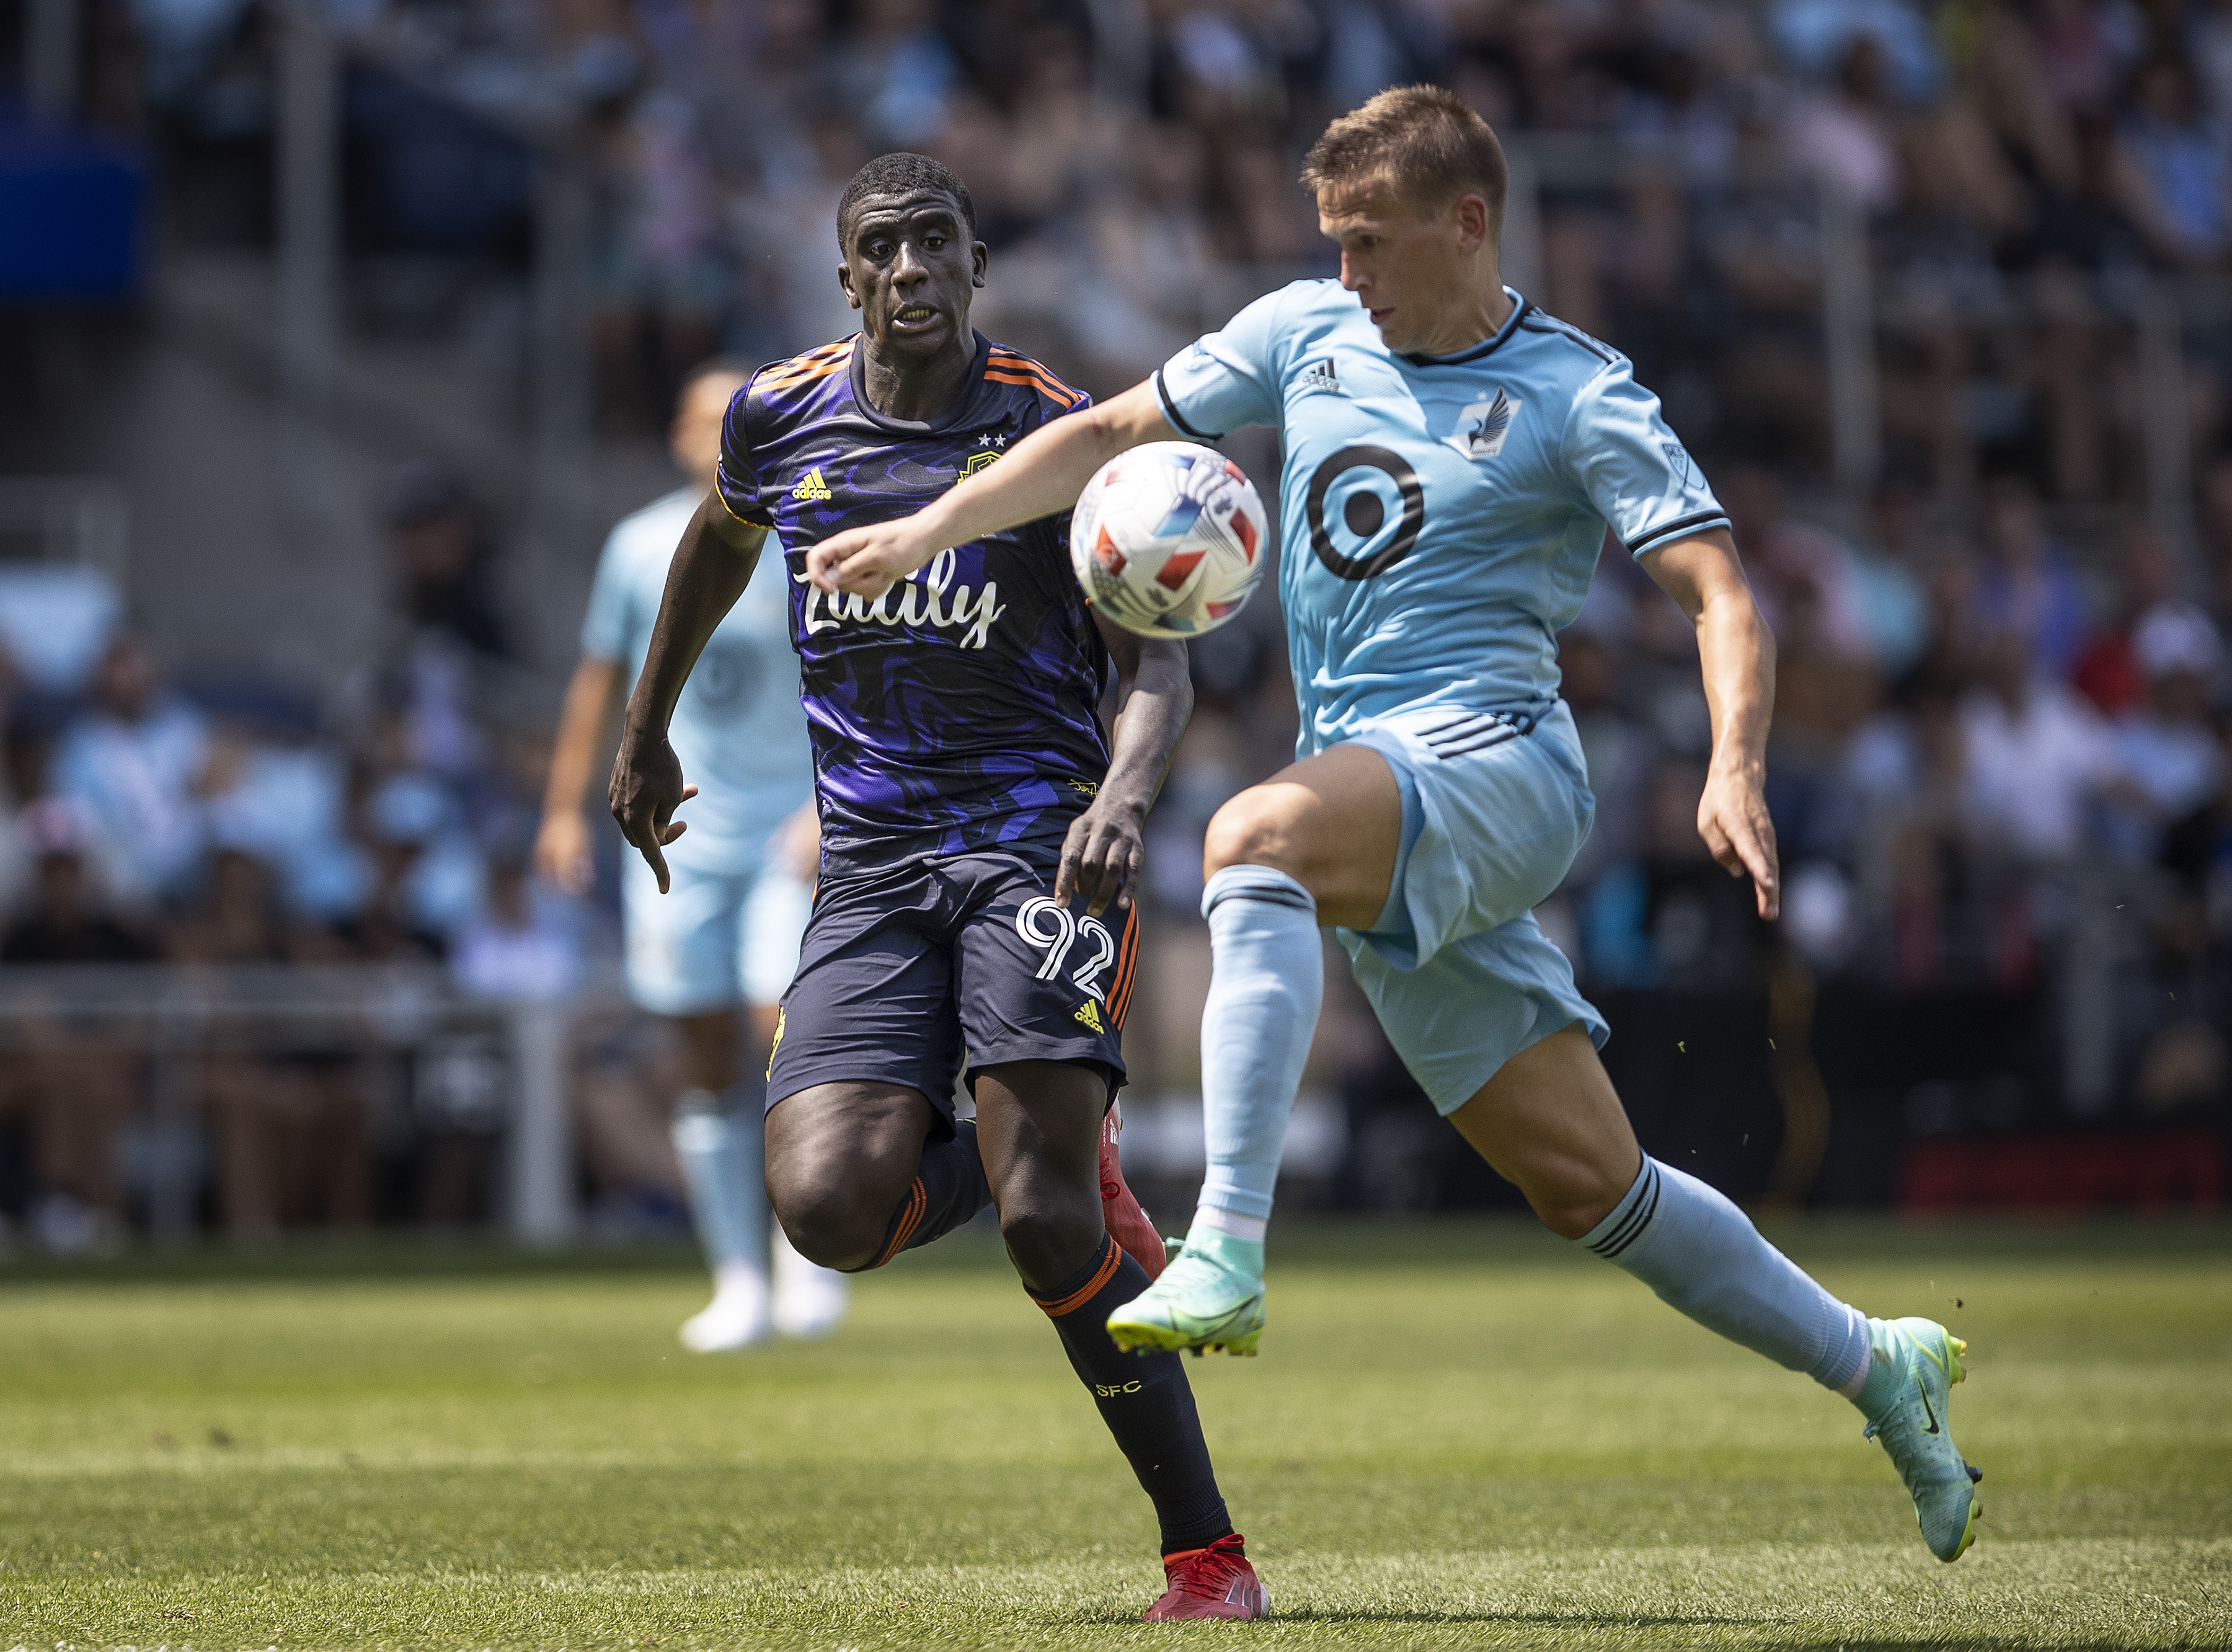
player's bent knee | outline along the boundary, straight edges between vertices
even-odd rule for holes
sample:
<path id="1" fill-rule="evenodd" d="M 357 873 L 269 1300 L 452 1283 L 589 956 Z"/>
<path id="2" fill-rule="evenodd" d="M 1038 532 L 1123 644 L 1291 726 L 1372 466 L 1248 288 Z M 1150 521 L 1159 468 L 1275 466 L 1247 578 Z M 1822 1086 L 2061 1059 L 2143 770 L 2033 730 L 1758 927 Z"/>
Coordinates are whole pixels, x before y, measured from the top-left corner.
<path id="1" fill-rule="evenodd" d="M 1232 865 L 1267 865 L 1294 875 L 1301 870 L 1293 863 L 1299 835 L 1296 800 L 1262 786 L 1243 791 L 1219 808 L 1208 826 L 1204 842 L 1204 876 L 1210 876 Z"/>
<path id="2" fill-rule="evenodd" d="M 859 1267 L 873 1260 L 882 1245 L 899 1195 L 880 1198 L 880 1178 L 861 1176 L 855 1169 L 826 1161 L 778 1160 L 770 1156 L 768 1169 L 768 1193 L 776 1217 L 794 1247 L 809 1260 L 824 1267 L 842 1269 Z"/>

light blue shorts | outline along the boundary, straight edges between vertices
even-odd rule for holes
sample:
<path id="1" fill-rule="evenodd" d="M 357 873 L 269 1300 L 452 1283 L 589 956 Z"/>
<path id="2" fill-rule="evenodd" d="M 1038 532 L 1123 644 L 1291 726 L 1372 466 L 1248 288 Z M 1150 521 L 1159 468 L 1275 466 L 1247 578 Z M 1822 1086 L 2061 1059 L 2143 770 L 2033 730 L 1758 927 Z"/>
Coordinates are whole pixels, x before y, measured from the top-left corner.
<path id="1" fill-rule="evenodd" d="M 1375 721 L 1353 738 L 1383 755 L 1395 772 L 1404 800 L 1403 841 L 1388 906 L 1372 931 L 1334 930 L 1394 1049 L 1441 1113 L 1462 1107 L 1509 1059 L 1545 1036 L 1578 1020 L 1600 1048 L 1609 1035 L 1606 1021 L 1577 991 L 1570 962 L 1541 932 L 1531 911 L 1556 889 L 1588 832 L 1595 807 L 1572 716 L 1562 699 L 1531 726 L 1442 707 L 1418 707 Z"/>
<path id="2" fill-rule="evenodd" d="M 672 1016 L 700 1014 L 746 1003 L 772 1006 L 779 1001 L 795 973 L 812 901 L 811 890 L 772 855 L 747 872 L 708 868 L 675 856 L 685 839 L 668 851 L 671 891 L 661 896 L 655 874 L 633 849 L 626 853 L 622 882 L 626 971 L 630 994 L 639 1007 L 654 1014 Z"/>

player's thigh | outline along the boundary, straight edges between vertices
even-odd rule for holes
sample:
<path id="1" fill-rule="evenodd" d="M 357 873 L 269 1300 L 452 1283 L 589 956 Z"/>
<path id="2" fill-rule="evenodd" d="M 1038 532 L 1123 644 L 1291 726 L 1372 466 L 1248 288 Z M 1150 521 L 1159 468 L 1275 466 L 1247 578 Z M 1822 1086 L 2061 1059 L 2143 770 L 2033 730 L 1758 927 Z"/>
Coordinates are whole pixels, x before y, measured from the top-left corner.
<path id="1" fill-rule="evenodd" d="M 869 876 L 823 878 L 804 935 L 796 971 L 784 994 L 767 1073 L 770 1123 L 789 1097 L 813 1087 L 851 1084 L 916 1092 L 925 1097 L 950 1134 L 952 1091 L 962 1053 L 961 1028 L 954 1001 L 954 960 L 940 879 L 931 871 L 905 867 Z"/>
<path id="2" fill-rule="evenodd" d="M 655 875 L 638 854 L 623 857 L 622 890 L 626 974 L 631 997 L 644 1009 L 668 1017 L 693 1016 L 735 1007 L 741 990 L 736 963 L 741 909 L 748 882 L 743 877 L 671 861 L 669 891 L 660 894 Z"/>
<path id="3" fill-rule="evenodd" d="M 1371 928 L 1386 904 L 1403 834 L 1403 800 L 1395 774 L 1385 757 L 1368 747 L 1351 742 L 1304 760 L 1230 800 L 1210 821 L 1204 845 L 1204 873 L 1209 877 L 1232 865 L 1270 866 L 1299 880 L 1314 896 L 1321 923 L 1361 930 Z"/>
<path id="4" fill-rule="evenodd" d="M 958 858 L 947 865 L 963 891 L 966 913 L 953 930 L 956 1007 L 968 1051 L 972 1089 L 984 1070 L 1016 1062 L 1098 1066 L 1115 1085 L 1125 1076 L 1120 1038 L 1139 957 L 1139 933 L 1136 908 L 1113 909 L 1094 918 L 1081 897 L 1063 904 L 1053 899 L 1055 865 L 995 855 Z"/>
<path id="5" fill-rule="evenodd" d="M 1036 1060 L 1004 1063 L 975 1069 L 973 1090 L 977 1109 L 978 1137 L 989 1181 L 1003 1210 L 1012 1200 L 1007 1195 L 1039 1188 L 1060 1188 L 1087 1193 L 1098 1206 L 1098 1164 L 1101 1127 L 1110 1102 L 1109 1072 L 1100 1064 Z"/>
<path id="6" fill-rule="evenodd" d="M 743 1001 L 749 1006 L 774 1006 L 779 1002 L 796 972 L 804 932 L 813 909 L 813 889 L 794 873 L 782 856 L 772 854 L 764 858 L 744 897 L 739 927 L 738 972 Z"/>
<path id="7" fill-rule="evenodd" d="M 1451 1122 L 1498 1174 L 1519 1187 L 1545 1223 L 1569 1240 L 1585 1235 L 1612 1210 L 1632 1184 L 1641 1167 L 1641 1150 L 1591 1038 L 1580 1024 L 1572 1024 L 1531 1044 L 1505 1064 L 1470 1099 L 1450 1115 Z"/>

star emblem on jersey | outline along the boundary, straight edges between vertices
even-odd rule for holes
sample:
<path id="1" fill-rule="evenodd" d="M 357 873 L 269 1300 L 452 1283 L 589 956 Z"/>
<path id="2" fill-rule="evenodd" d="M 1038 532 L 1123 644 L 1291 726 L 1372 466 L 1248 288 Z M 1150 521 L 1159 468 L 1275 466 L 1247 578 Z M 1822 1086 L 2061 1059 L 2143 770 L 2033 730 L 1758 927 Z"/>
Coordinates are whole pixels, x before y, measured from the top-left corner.
<path id="1" fill-rule="evenodd" d="M 1461 455 L 1472 459 L 1495 458 L 1502 452 L 1514 421 L 1524 403 L 1512 400 L 1500 385 L 1492 402 L 1484 398 L 1467 405 L 1458 416 L 1457 431 L 1446 439 Z"/>
<path id="2" fill-rule="evenodd" d="M 824 479 L 820 466 L 814 466 L 791 489 L 791 496 L 799 501 L 827 502 L 832 498 L 832 491 Z"/>
<path id="3" fill-rule="evenodd" d="M 1344 395 L 1347 392 L 1338 379 L 1336 365 L 1332 357 L 1312 364 L 1302 371 L 1295 379 L 1295 394 L 1299 396 L 1317 393 Z"/>
<path id="4" fill-rule="evenodd" d="M 980 433 L 977 438 L 978 445 L 1003 450 L 1009 438 L 1004 434 L 990 431 Z"/>

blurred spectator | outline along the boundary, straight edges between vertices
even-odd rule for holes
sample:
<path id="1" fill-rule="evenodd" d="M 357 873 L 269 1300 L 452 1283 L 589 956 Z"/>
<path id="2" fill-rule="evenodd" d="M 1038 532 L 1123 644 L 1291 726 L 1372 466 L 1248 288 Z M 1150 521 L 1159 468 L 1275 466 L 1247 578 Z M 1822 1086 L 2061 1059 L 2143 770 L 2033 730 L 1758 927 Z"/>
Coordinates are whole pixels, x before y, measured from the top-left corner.
<path id="1" fill-rule="evenodd" d="M 1582 943 L 1590 978 L 1612 986 L 1667 986 L 1687 991 L 1750 990 L 1763 979 L 1765 927 L 1758 918 L 1749 881 L 1732 878 L 1713 859 L 1697 828 L 1697 813 L 1705 779 L 1704 765 L 1680 758 L 1662 761 L 1651 779 L 1640 855 L 1602 875 L 1581 904 Z"/>
<path id="2" fill-rule="evenodd" d="M 2138 795 L 2117 816 L 2118 846 L 2131 858 L 2152 862 L 2158 858 L 2164 828 L 2193 814 L 2218 794 L 2226 781 L 2222 755 L 2209 720 L 2209 697 L 2222 665 L 2222 647 L 2216 628 L 2196 608 L 2182 602 L 2164 602 L 2150 609 L 2132 629 L 2132 654 L 2146 683 L 2145 704 L 2130 710 L 2115 727 L 2115 742 L 2121 776 Z"/>
<path id="3" fill-rule="evenodd" d="M 2149 59 L 2134 73 L 2131 109 L 2121 129 L 2126 209 L 2159 258 L 2174 265 L 2209 265 L 2222 260 L 2232 230 L 2232 173 L 2218 139 L 2209 130 L 2200 100 L 2200 86 L 2191 65 L 2180 55 L 2164 54 Z"/>
<path id="4" fill-rule="evenodd" d="M 513 852 L 497 855 L 490 864 L 483 909 L 458 934 L 450 964 L 457 985 L 472 995 L 506 1001 L 556 1001 L 568 996 L 580 973 L 578 938 L 564 916 L 562 898 L 533 884 L 525 856 Z"/>
<path id="5" fill-rule="evenodd" d="M 1980 683 L 1963 704 L 1962 729 L 1968 765 L 1968 813 L 1994 845 L 2030 863 L 2059 864 L 2072 860 L 2084 843 L 2086 809 L 2116 786 L 2122 776 L 2108 729 L 2087 703 L 2034 665 L 2028 639 L 2017 632 L 1998 632 L 1983 653 Z"/>
<path id="6" fill-rule="evenodd" d="M 252 1025 L 206 1051 L 198 1064 L 202 1105 L 216 1142 L 219 1209 L 225 1232 L 237 1241 L 264 1240 L 315 1218 L 334 1227 L 360 1226 L 370 1218 L 372 1178 L 368 1114 L 359 1062 L 347 1048 L 308 1048 L 291 1037 L 274 1049 L 271 1027 Z M 272 871 L 247 852 L 225 848 L 212 857 L 204 899 L 173 928 L 172 953 L 184 963 L 213 969 L 284 965 L 304 956 L 289 935 Z"/>
<path id="7" fill-rule="evenodd" d="M 79 1019 L 57 981 L 29 1004 L 20 1001 L 13 1032 L 18 1053 L 0 1069 L 0 1107 L 29 1124 L 40 1191 L 29 1221 L 33 1237 L 46 1248 L 68 1253 L 108 1247 L 123 1238 L 125 1211 L 118 1170 L 119 1133 L 140 1101 L 141 1062 L 104 1035 L 100 1022 Z M 0 933 L 0 964 L 55 968 L 138 963 L 156 956 L 154 943 L 103 903 L 89 878 L 75 825 L 68 809 L 36 805 L 31 831 L 39 848 L 31 907 Z"/>
<path id="8" fill-rule="evenodd" d="M 2148 525 L 2134 525 L 2123 537 L 2118 561 L 2116 603 L 2111 623 L 2094 636 L 2074 670 L 2073 683 L 2104 715 L 2117 718 L 2144 703 L 2149 690 L 2146 676 L 2134 649 L 2135 632 L 2142 619 L 2170 598 L 2175 581 L 2175 567 L 2157 536 Z"/>
<path id="9" fill-rule="evenodd" d="M 2020 638 L 2036 669 L 2063 679 L 2074 669 L 2089 625 L 2086 593 L 2063 549 L 2049 539 L 2035 490 L 2021 479 L 2003 476 L 1991 484 L 1987 496 L 1984 543 L 1986 556 L 1975 595 L 1980 616 L 1991 629 Z"/>
<path id="10" fill-rule="evenodd" d="M 205 720 L 182 698 L 162 687 L 153 651 L 139 636 L 126 633 L 110 644 L 95 674 L 91 706 L 65 730 L 55 752 L 55 789 L 84 807 L 119 882 L 118 895 L 133 901 L 177 897 L 192 878 L 206 837 L 206 826 L 198 790 L 210 752 L 210 734 Z"/>

